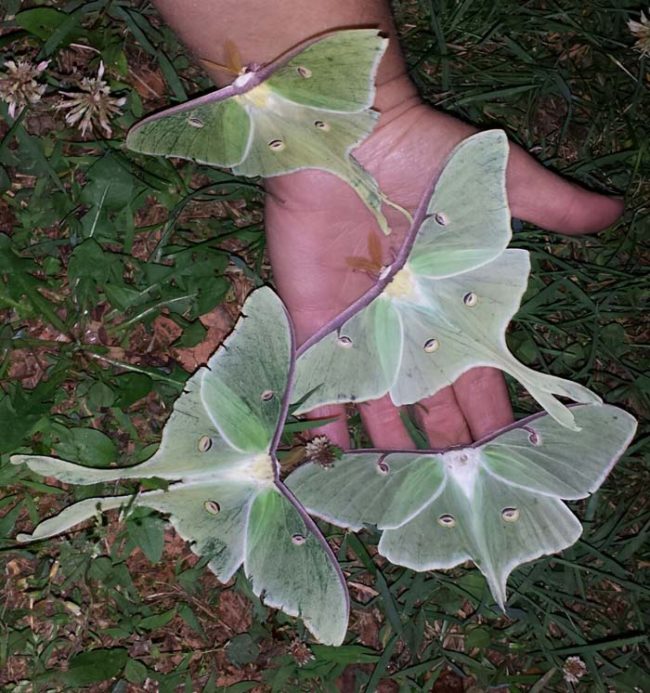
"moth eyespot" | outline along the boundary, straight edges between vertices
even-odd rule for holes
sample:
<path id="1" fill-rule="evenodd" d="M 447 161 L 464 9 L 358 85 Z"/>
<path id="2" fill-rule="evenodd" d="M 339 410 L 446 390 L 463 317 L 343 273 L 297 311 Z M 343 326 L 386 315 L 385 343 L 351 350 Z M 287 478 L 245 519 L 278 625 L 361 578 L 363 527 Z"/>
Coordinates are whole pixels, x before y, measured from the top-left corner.
<path id="1" fill-rule="evenodd" d="M 469 307 L 473 307 L 477 305 L 478 301 L 478 297 L 474 292 L 470 292 L 465 294 L 463 298 L 463 302 L 465 306 Z"/>
<path id="2" fill-rule="evenodd" d="M 440 515 L 437 521 L 443 527 L 448 528 L 453 528 L 456 524 L 456 520 L 453 515 L 449 514 Z"/>
<path id="3" fill-rule="evenodd" d="M 537 446 L 541 445 L 542 441 L 541 436 L 535 431 L 531 431 L 528 437 L 529 442 L 533 445 Z"/>
<path id="4" fill-rule="evenodd" d="M 464 464 L 468 462 L 468 455 L 463 453 L 459 457 L 459 462 L 462 464 Z"/>
<path id="5" fill-rule="evenodd" d="M 501 514 L 504 521 L 509 522 L 515 522 L 519 519 L 520 513 L 519 509 L 514 507 L 507 507 L 502 510 Z"/>
<path id="6" fill-rule="evenodd" d="M 188 124 L 193 127 L 198 128 L 203 128 L 205 124 L 204 123 L 201 119 L 195 116 L 190 116 L 187 120 Z"/>
<path id="7" fill-rule="evenodd" d="M 314 126 L 319 129 L 325 131 L 329 131 L 330 129 L 330 125 L 324 121 L 318 120 L 314 122 Z"/>
<path id="8" fill-rule="evenodd" d="M 216 515 L 221 511 L 220 504 L 213 500 L 209 500 L 204 502 L 204 508 L 209 514 Z"/>
<path id="9" fill-rule="evenodd" d="M 304 535 L 298 534 L 294 534 L 291 538 L 293 544 L 297 546 L 301 546 L 302 545 L 306 542 L 306 538 Z"/>
<path id="10" fill-rule="evenodd" d="M 300 77 L 307 79 L 311 77 L 312 75 L 312 71 L 308 68 L 304 66 L 297 66 L 296 70 Z"/>
<path id="11" fill-rule="evenodd" d="M 379 461 L 378 461 L 376 466 L 377 468 L 378 473 L 382 475 L 388 475 L 390 471 L 390 467 L 389 466 L 385 461 L 381 460 Z"/>
<path id="12" fill-rule="evenodd" d="M 265 390 L 261 395 L 262 402 L 263 401 L 270 401 L 274 396 L 274 392 L 271 390 Z"/>
<path id="13" fill-rule="evenodd" d="M 424 343 L 423 348 L 425 352 L 430 353 L 434 352 L 438 350 L 440 345 L 438 340 L 434 338 L 431 338 Z"/>
<path id="14" fill-rule="evenodd" d="M 198 450 L 203 453 L 208 451 L 212 446 L 212 439 L 208 436 L 202 436 L 198 442 Z"/>
<path id="15" fill-rule="evenodd" d="M 286 145 L 283 141 L 279 139 L 271 140 L 268 144 L 269 148 L 275 151 L 280 151 L 284 149 Z"/>
<path id="16" fill-rule="evenodd" d="M 447 215 L 441 212 L 438 212 L 434 213 L 433 217 L 436 222 L 437 223 L 442 226 L 446 226 L 449 222 Z"/>
<path id="17" fill-rule="evenodd" d="M 352 347 L 352 339 L 349 337 L 345 335 L 340 335 L 337 340 L 340 347 L 348 348 Z"/>

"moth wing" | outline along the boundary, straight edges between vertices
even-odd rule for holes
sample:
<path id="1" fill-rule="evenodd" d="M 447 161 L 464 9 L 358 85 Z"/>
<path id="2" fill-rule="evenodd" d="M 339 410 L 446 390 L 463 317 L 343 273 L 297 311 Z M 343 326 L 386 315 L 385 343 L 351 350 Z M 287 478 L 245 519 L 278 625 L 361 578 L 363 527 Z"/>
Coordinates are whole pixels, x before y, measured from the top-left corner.
<path id="1" fill-rule="evenodd" d="M 367 308 L 363 309 L 342 326 L 339 333 L 331 332 L 304 352 L 296 361 L 296 379 L 292 397 L 292 402 L 301 402 L 293 413 L 300 414 L 324 404 L 363 401 L 376 398 L 385 394 L 394 380 L 402 346 L 402 332 L 399 315 L 388 301 L 375 300 Z"/>
<path id="2" fill-rule="evenodd" d="M 131 496 L 121 496 L 88 498 L 68 506 L 57 514 L 44 520 L 37 525 L 31 534 L 20 533 L 16 536 L 16 540 L 23 543 L 52 537 L 64 532 L 104 511 L 118 508 L 129 505 Z"/>
<path id="3" fill-rule="evenodd" d="M 368 136 L 375 126 L 378 116 L 375 112 L 347 113 L 324 113 L 319 110 L 292 103 L 283 98 L 270 97 L 263 107 L 247 105 L 253 125 L 253 132 L 250 145 L 243 160 L 232 170 L 239 175 L 270 177 L 310 168 L 316 168 L 329 171 L 352 182 L 363 172 L 367 178 L 366 185 L 377 188 L 373 178 L 359 166 L 351 163 L 349 153 Z"/>
<path id="4" fill-rule="evenodd" d="M 562 426 L 550 416 L 538 417 L 498 436 L 481 447 L 485 460 L 485 467 L 488 472 L 503 481 L 531 491 L 572 500 L 583 498 L 598 489 L 631 441 L 636 430 L 636 419 L 621 409 L 610 405 L 594 405 L 572 407 L 571 411 L 580 430 L 579 436 Z"/>
<path id="5" fill-rule="evenodd" d="M 409 521 L 396 528 L 384 530 L 378 547 L 379 553 L 396 565 L 401 565 L 420 572 L 432 570 L 451 568 L 471 558 L 470 548 L 466 544 L 459 532 L 454 532 L 438 523 L 438 518 L 445 513 L 450 514 L 456 519 L 459 511 L 457 500 L 453 490 L 448 483 L 436 498 Z"/>
<path id="6" fill-rule="evenodd" d="M 401 318 L 405 334 L 399 373 L 391 389 L 391 398 L 396 405 L 413 403 L 452 383 L 463 373 L 473 367 L 490 366 L 499 368 L 516 378 L 547 411 L 564 426 L 577 431 L 571 412 L 554 395 L 561 395 L 583 403 L 600 402 L 598 396 L 579 384 L 553 376 L 536 372 L 517 361 L 508 349 L 505 340 L 506 327 L 517 309 L 526 287 L 530 265 L 527 251 L 507 249 L 493 261 L 474 270 L 442 279 L 417 278 L 419 300 L 402 303 Z"/>
<path id="7" fill-rule="evenodd" d="M 85 499 L 63 509 L 60 513 L 39 523 L 31 535 L 19 533 L 17 540 L 24 542 L 48 538 L 64 532 L 101 512 L 122 507 L 147 507 L 168 515 L 171 523 L 181 537 L 189 542 L 194 553 L 208 558 L 210 568 L 222 582 L 227 582 L 242 563 L 244 559 L 246 527 L 252 501 L 258 489 L 257 484 L 244 481 L 224 481 L 218 484 L 177 484 L 164 491 L 152 491 L 133 496 L 100 497 Z"/>
<path id="8" fill-rule="evenodd" d="M 175 401 L 172 413 L 164 426 L 161 443 L 155 454 L 143 463 L 134 466 L 97 469 L 47 456 L 14 454 L 10 460 L 15 464 L 25 463 L 34 472 L 70 483 L 86 485 L 119 479 L 156 477 L 170 479 L 189 479 L 209 473 L 222 473 L 241 464 L 255 452 L 266 452 L 276 427 L 291 360 L 291 339 L 286 312 L 278 297 L 268 287 L 253 292 L 243 308 L 254 319 L 242 318 L 235 329 L 209 362 L 209 367 L 200 369 L 187 381 L 184 393 Z M 265 391 L 274 393 L 268 401 L 262 397 Z M 264 345 L 264 355 L 260 358 L 260 344 Z M 222 428 L 228 434 L 224 437 L 221 433 Z"/>
<path id="9" fill-rule="evenodd" d="M 219 92 L 214 92 L 150 116 L 133 126 L 127 135 L 126 144 L 129 149 L 146 154 L 188 159 L 204 164 L 222 167 L 233 167 L 244 159 L 251 140 L 252 130 L 250 118 L 245 108 L 233 97 L 219 99 Z"/>
<path id="10" fill-rule="evenodd" d="M 353 113 L 328 112 L 295 104 L 280 97 L 273 97 L 265 108 L 248 106 L 253 125 L 252 139 L 244 160 L 232 169 L 239 175 L 270 177 L 307 169 L 319 169 L 336 175 L 350 186 L 373 215 L 384 233 L 391 233 L 382 209 L 385 198 L 373 178 L 349 153 L 368 136 L 376 124 L 378 114 L 372 111 Z"/>
<path id="11" fill-rule="evenodd" d="M 575 543 L 582 532 L 581 524 L 560 499 L 530 492 L 503 482 L 483 472 L 479 475 L 472 500 L 468 500 L 455 483 L 449 483 L 443 493 L 410 522 L 396 529 L 384 531 L 379 546 L 379 552 L 392 562 L 420 571 L 450 568 L 470 558 L 486 578 L 493 596 L 501 608 L 505 610 L 507 578 L 515 567 L 541 556 L 558 552 Z M 508 512 L 513 519 L 505 520 L 503 514 Z"/>
<path id="12" fill-rule="evenodd" d="M 180 536 L 190 543 L 190 547 L 195 554 L 209 559 L 208 567 L 223 582 L 229 581 L 244 560 L 246 528 L 251 505 L 260 487 L 252 481 L 242 480 L 224 480 L 217 483 L 198 483 L 174 485 L 167 490 L 145 493 L 136 498 L 137 505 L 148 507 L 169 516 L 169 521 Z"/>
<path id="13" fill-rule="evenodd" d="M 49 456 L 44 456 L 28 454 L 15 454 L 10 457 L 11 464 L 26 464 L 31 471 L 46 477 L 53 477 L 63 482 L 84 485 L 88 485 L 123 478 L 128 478 L 131 474 L 131 469 L 126 467 L 120 468 L 110 468 L 106 469 L 89 467 L 76 463 Z"/>
<path id="14" fill-rule="evenodd" d="M 349 599 L 344 579 L 331 550 L 316 527 L 307 517 L 303 518 L 294 505 L 276 488 L 270 488 L 259 493 L 252 504 L 246 537 L 245 571 L 251 582 L 254 593 L 262 597 L 265 604 L 280 609 L 290 615 L 301 618 L 314 637 L 323 644 L 340 645 L 346 635 L 349 612 Z"/>
<path id="15" fill-rule="evenodd" d="M 375 525 L 382 529 L 398 527 L 411 519 L 444 488 L 445 480 L 444 470 L 438 457 L 434 455 L 417 455 L 413 453 L 393 453 L 389 454 L 356 452 L 345 454 L 327 467 L 314 463 L 302 465 L 286 478 L 286 483 L 310 514 L 318 516 L 335 525 L 358 531 L 368 524 Z"/>
<path id="16" fill-rule="evenodd" d="M 493 350 L 503 349 L 503 335 L 508 324 L 517 309 L 526 286 L 529 269 L 528 253 L 518 250 L 507 250 L 493 262 L 479 269 L 442 279 L 431 280 L 416 276 L 417 290 L 408 301 L 394 303 L 401 311 L 401 317 L 405 335 L 399 374 L 391 389 L 391 397 L 396 404 L 411 404 L 453 383 L 463 372 L 474 366 L 484 365 L 494 360 Z M 476 304 L 469 307 L 470 295 L 475 298 Z"/>
<path id="17" fill-rule="evenodd" d="M 201 401 L 212 423 L 226 442 L 236 450 L 248 453 L 267 453 L 278 426 L 284 423 L 279 420 L 290 370 L 293 362 L 293 338 L 286 310 L 276 294 L 267 286 L 253 292 L 244 304 L 242 315 L 232 332 L 208 363 L 201 380 Z"/>
<path id="18" fill-rule="evenodd" d="M 163 429 L 161 443 L 155 454 L 143 463 L 130 467 L 93 468 L 52 457 L 27 454 L 17 454 L 10 457 L 13 464 L 25 463 L 35 473 L 56 478 L 66 483 L 86 485 L 121 479 L 156 477 L 171 479 L 187 478 L 216 467 L 223 470 L 236 464 L 248 456 L 234 449 L 222 439 L 202 404 L 199 389 L 204 369 L 200 369 L 185 383 L 185 392 L 175 401 L 173 410 Z M 202 453 L 202 446 L 210 448 Z"/>
<path id="19" fill-rule="evenodd" d="M 479 133 L 462 141 L 453 151 L 436 184 L 428 206 L 428 215 L 421 225 L 409 256 L 409 266 L 420 276 L 431 278 L 443 278 L 474 269 L 491 261 L 504 251 L 511 239 L 511 220 L 506 191 L 506 170 L 509 148 L 506 134 L 498 129 Z"/>
<path id="20" fill-rule="evenodd" d="M 371 107 L 375 97 L 375 78 L 378 65 L 389 41 L 381 37 L 375 29 L 357 29 L 337 32 L 314 42 L 272 73 L 266 83 L 274 92 L 295 103 L 330 111 L 357 112 Z"/>

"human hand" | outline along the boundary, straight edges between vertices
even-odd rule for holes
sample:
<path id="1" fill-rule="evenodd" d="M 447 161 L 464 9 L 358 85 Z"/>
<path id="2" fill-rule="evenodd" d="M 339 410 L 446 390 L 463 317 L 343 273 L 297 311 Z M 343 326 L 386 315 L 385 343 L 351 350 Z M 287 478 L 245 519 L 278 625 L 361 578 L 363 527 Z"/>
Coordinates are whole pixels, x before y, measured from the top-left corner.
<path id="1" fill-rule="evenodd" d="M 350 258 L 368 255 L 368 236 L 373 233 L 382 247 L 384 264 L 389 264 L 396 253 L 409 225 L 399 213 L 387 210 L 393 233 L 385 238 L 353 191 L 337 178 L 319 171 L 306 171 L 267 180 L 266 229 L 275 282 L 293 318 L 299 344 L 346 307 L 372 284 L 373 278 L 351 266 Z M 413 211 L 431 180 L 438 176 L 450 152 L 458 142 L 472 134 L 476 129 L 422 104 L 405 75 L 378 86 L 378 105 L 383 115 L 375 132 L 354 152 L 391 200 Z M 512 144 L 506 180 L 512 215 L 544 228 L 568 234 L 591 233 L 609 225 L 622 213 L 621 201 L 590 192 L 548 171 L 517 146 Z M 454 384 L 415 405 L 415 414 L 432 447 L 439 448 L 472 442 L 512 422 L 512 412 L 503 375 L 493 368 L 475 368 L 462 375 Z M 360 413 L 374 446 L 391 449 L 414 447 L 396 408 L 387 397 L 360 405 Z M 350 447 L 344 409 L 341 405 L 317 409 L 317 416 L 339 416 L 336 421 L 318 429 L 343 448 Z"/>
<path id="2" fill-rule="evenodd" d="M 224 84 L 224 72 L 209 69 L 210 62 L 226 64 L 226 40 L 236 43 L 245 64 L 264 64 L 309 38 L 344 27 L 376 26 L 391 36 L 388 49 L 379 66 L 375 106 L 382 114 L 376 130 L 353 154 L 368 169 L 391 200 L 413 211 L 431 180 L 439 174 L 454 145 L 474 132 L 474 128 L 423 104 L 408 77 L 391 18 L 389 3 L 382 0 L 323 0 L 317 4 L 278 0 L 260 11 L 258 0 L 240 0 L 236 3 L 207 0 L 194 0 L 190 9 L 175 0 L 153 0 L 165 20 L 203 62 L 217 84 Z M 349 266 L 348 258 L 368 255 L 368 234 L 375 234 L 382 246 L 385 261 L 390 262 L 409 225 L 404 217 L 393 210 L 385 209 L 394 233 L 384 238 L 374 220 L 350 187 L 330 174 L 313 170 L 267 179 L 266 226 L 269 250 L 276 285 L 294 320 L 299 342 L 303 342 L 317 329 L 340 312 L 371 285 L 373 278 Z M 507 183 L 512 215 L 549 230 L 570 234 L 594 232 L 611 224 L 622 213 L 621 201 L 591 193 L 551 173 L 516 146 L 511 146 Z M 476 368 L 462 375 L 456 383 L 415 406 L 417 417 L 433 448 L 471 442 L 512 421 L 512 413 L 503 375 L 494 369 Z M 414 446 L 395 408 L 387 397 L 359 406 L 364 423 L 374 445 L 388 448 L 406 448 Z M 339 414 L 338 420 L 322 429 L 333 442 L 348 448 L 349 440 L 343 407 L 325 407 L 317 415 Z"/>

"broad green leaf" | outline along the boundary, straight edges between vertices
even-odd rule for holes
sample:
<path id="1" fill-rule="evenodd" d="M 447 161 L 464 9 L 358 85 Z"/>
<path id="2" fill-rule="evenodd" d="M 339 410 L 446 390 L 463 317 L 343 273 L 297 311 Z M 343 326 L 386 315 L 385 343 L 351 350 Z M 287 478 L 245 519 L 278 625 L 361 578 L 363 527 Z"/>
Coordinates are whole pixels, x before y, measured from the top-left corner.
<path id="1" fill-rule="evenodd" d="M 40 39 L 45 40 L 68 19 L 67 13 L 55 9 L 51 7 L 42 7 L 25 10 L 16 14 L 14 21 L 19 26 Z"/>
<path id="2" fill-rule="evenodd" d="M 164 528 L 165 524 L 161 517 L 153 514 L 135 513 L 129 517 L 127 524 L 129 535 L 133 540 L 142 550 L 145 555 L 150 562 L 155 564 L 160 562 L 162 557 L 164 546 Z"/>
<path id="3" fill-rule="evenodd" d="M 114 442 L 105 434 L 98 430 L 91 428 L 71 428 L 66 430 L 63 437 L 55 446 L 55 451 L 63 457 L 70 457 L 76 459 L 81 463 L 96 468 L 106 468 L 116 461 L 117 453 L 117 448 Z"/>
<path id="4" fill-rule="evenodd" d="M 50 681 L 55 680 L 67 687 L 80 687 L 109 680 L 117 676 L 123 671 L 128 659 L 127 650 L 122 648 L 97 648 L 74 656 L 69 662 L 67 672 L 49 672 Z M 47 681 L 44 675 L 41 680 Z"/>

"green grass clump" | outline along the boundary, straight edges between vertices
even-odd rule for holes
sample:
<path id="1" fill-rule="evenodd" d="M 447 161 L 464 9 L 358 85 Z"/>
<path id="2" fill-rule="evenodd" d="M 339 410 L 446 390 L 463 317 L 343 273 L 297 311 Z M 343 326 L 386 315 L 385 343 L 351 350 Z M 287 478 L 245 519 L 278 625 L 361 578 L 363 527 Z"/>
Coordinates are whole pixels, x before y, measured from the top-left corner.
<path id="1" fill-rule="evenodd" d="M 354 607 L 349 644 L 341 648 L 304 645 L 297 623 L 261 605 L 241 577 L 224 588 L 154 514 L 138 513 L 121 524 L 112 519 L 62 539 L 22 548 L 13 541 L 17 526 L 32 524 L 66 503 L 107 489 L 63 489 L 8 463 L 9 454 L 22 448 L 106 467 L 119 456 L 131 464 L 148 456 L 189 371 L 203 356 L 199 344 L 215 344 L 227 332 L 248 289 L 270 279 L 264 253 L 259 187 L 219 170 L 130 155 L 122 146 L 126 129 L 145 113 L 210 87 L 151 8 L 144 2 L 30 3 L 7 0 L 0 32 L 0 60 L 51 61 L 39 77 L 45 93 L 14 121 L 1 101 L 0 137 L 0 548 L 5 579 L 0 620 L 0 684 L 7 690 L 230 690 L 421 690 L 570 690 L 566 671 L 580 659 L 585 670 L 576 690 L 641 691 L 649 676 L 643 649 L 648 590 L 642 574 L 650 514 L 643 500 L 649 477 L 643 466 L 644 430 L 598 494 L 577 506 L 586 530 L 574 548 L 522 567 L 510 579 L 512 609 L 507 618 L 495 611 L 483 580 L 472 568 L 423 575 L 384 563 L 375 555 L 376 535 L 329 532 L 348 577 Z M 533 253 L 533 279 L 509 339 L 519 359 L 584 384 L 643 419 L 650 393 L 642 313 L 647 292 L 642 269 L 647 256 L 649 174 L 647 108 L 648 67 L 626 26 L 641 7 L 625 0 L 498 0 L 411 0 L 393 5 L 414 81 L 430 103 L 483 127 L 500 127 L 546 164 L 591 187 L 625 196 L 627 212 L 614 228 L 596 237 L 565 239 L 520 225 L 514 244 Z M 110 134 L 102 127 L 83 136 L 52 106 L 79 87 L 79 77 L 97 78 L 101 60 L 116 112 L 110 116 Z M 535 409 L 512 389 L 518 415 Z"/>

